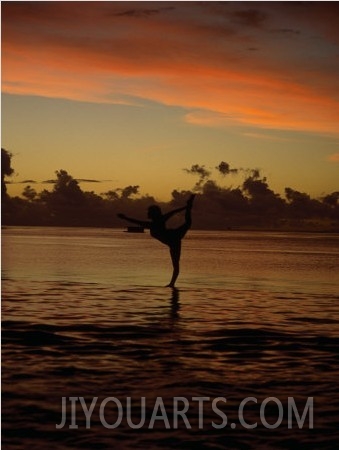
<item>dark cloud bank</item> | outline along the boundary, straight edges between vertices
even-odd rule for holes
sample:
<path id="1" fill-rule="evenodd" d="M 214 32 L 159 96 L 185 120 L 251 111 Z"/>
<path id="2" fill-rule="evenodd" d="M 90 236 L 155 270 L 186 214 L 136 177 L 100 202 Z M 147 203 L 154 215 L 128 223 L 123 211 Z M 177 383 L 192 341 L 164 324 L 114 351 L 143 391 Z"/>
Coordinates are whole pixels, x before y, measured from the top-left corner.
<path id="1" fill-rule="evenodd" d="M 308 194 L 286 187 L 284 198 L 269 188 L 267 180 L 258 169 L 232 168 L 229 163 L 222 161 L 213 170 L 197 163 L 183 170 L 192 178 L 193 185 L 191 191 L 196 192 L 197 196 L 194 209 L 193 228 L 198 229 L 231 230 L 246 229 L 326 231 L 339 232 L 339 191 L 325 195 L 320 199 L 313 199 Z M 131 185 L 106 192 L 99 195 L 81 189 L 79 182 L 84 181 L 75 179 L 65 170 L 57 170 L 55 179 L 51 181 L 51 190 L 44 190 L 38 194 L 29 183 L 25 187 L 21 197 L 9 197 L 6 188 L 6 182 L 14 172 L 11 163 L 11 154 L 2 148 L 2 213 L 3 225 L 75 226 L 120 227 L 125 225 L 115 216 L 119 212 L 142 219 L 146 217 L 147 208 L 156 202 L 152 196 L 139 194 L 140 185 Z M 159 204 L 164 210 L 183 205 L 189 196 L 189 191 L 173 190 L 171 202 Z M 238 186 L 233 187 L 234 175 L 243 179 Z"/>

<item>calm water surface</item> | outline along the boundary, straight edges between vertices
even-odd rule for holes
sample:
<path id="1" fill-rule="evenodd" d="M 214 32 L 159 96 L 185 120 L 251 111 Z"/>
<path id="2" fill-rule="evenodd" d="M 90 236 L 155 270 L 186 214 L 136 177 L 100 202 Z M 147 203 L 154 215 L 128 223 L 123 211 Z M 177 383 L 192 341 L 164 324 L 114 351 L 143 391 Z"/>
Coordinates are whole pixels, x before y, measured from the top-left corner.
<path id="1" fill-rule="evenodd" d="M 136 235 L 104 229 L 28 228 L 13 227 L 2 230 L 2 379 L 3 387 L 2 412 L 4 448 L 17 449 L 95 449 L 295 449 L 336 449 L 339 443 L 339 235 L 283 233 L 208 232 L 191 231 L 183 243 L 181 271 L 177 291 L 162 287 L 170 281 L 171 267 L 167 249 L 146 234 Z M 127 425 L 125 414 L 120 425 L 113 429 L 104 428 L 100 414 L 100 404 L 106 397 L 116 397 L 122 404 L 126 414 L 126 397 L 132 397 L 132 421 L 137 424 L 141 418 L 141 398 L 146 397 L 146 422 L 141 429 L 132 429 Z M 60 430 L 62 397 L 84 397 L 88 408 L 94 396 L 98 398 L 88 430 L 82 407 L 76 402 L 76 428 L 71 428 L 71 407 L 68 399 L 66 425 Z M 288 429 L 288 397 L 293 397 L 301 417 L 308 398 L 313 397 L 313 430 L 309 426 L 310 409 L 303 427 L 299 429 L 294 416 L 293 427 Z M 177 430 L 173 426 L 173 397 L 186 397 L 189 401 L 189 408 L 186 414 L 190 430 L 179 415 Z M 164 418 L 156 420 L 153 430 L 149 426 L 157 396 L 161 397 L 171 427 L 166 429 Z M 279 419 L 278 402 L 283 406 L 283 417 L 279 426 L 269 430 L 260 419 L 260 407 L 267 397 L 276 397 L 264 409 L 267 424 L 275 424 Z M 211 423 L 222 424 L 222 417 L 212 408 L 212 399 L 223 397 L 228 401 L 217 405 L 228 417 L 228 424 L 218 430 Z M 249 396 L 258 400 L 246 403 L 243 416 L 247 424 L 258 423 L 256 428 L 248 429 L 239 422 L 238 407 Z M 118 412 L 116 405 L 110 401 L 105 407 L 105 420 L 112 424 L 117 420 Z M 209 397 L 203 407 L 203 426 L 199 429 L 199 407 L 192 397 Z"/>

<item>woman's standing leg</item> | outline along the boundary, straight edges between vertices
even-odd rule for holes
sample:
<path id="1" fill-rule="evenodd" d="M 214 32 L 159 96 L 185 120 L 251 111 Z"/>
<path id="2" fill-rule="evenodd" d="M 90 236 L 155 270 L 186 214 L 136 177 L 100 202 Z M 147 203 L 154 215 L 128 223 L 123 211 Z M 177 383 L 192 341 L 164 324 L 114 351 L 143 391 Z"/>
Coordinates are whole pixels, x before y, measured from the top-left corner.
<path id="1" fill-rule="evenodd" d="M 179 274 L 180 266 L 181 245 L 181 240 L 178 241 L 170 246 L 170 253 L 173 267 L 173 271 L 172 278 L 168 286 L 169 287 L 174 287 L 174 286 Z"/>

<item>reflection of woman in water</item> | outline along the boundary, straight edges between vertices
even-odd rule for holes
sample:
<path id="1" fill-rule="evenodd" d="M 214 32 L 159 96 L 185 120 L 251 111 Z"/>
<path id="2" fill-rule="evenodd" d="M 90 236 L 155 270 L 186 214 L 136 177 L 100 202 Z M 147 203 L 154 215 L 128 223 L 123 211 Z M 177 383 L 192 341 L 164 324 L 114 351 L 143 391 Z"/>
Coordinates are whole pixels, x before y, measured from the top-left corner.
<path id="1" fill-rule="evenodd" d="M 148 208 L 148 217 L 151 221 L 143 221 L 127 217 L 123 214 L 118 214 L 118 217 L 138 225 L 144 228 L 150 229 L 150 235 L 169 247 L 173 266 L 173 273 L 172 278 L 168 286 L 170 287 L 174 287 L 177 278 L 179 274 L 179 265 L 181 250 L 181 241 L 190 227 L 191 227 L 191 211 L 195 195 L 192 195 L 187 202 L 186 206 L 176 209 L 165 214 L 162 214 L 160 207 L 156 205 L 153 205 Z M 185 210 L 185 223 L 181 226 L 175 229 L 166 229 L 166 221 L 175 214 Z"/>

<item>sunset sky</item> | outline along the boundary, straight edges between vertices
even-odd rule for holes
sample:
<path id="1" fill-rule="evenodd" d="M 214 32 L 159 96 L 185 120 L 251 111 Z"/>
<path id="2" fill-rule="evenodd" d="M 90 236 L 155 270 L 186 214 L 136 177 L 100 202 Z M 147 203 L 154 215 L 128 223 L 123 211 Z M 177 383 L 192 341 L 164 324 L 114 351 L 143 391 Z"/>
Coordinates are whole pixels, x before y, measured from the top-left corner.
<path id="1" fill-rule="evenodd" d="M 51 186 L 42 182 L 55 178 L 55 170 L 64 169 L 77 179 L 93 180 L 81 184 L 81 188 L 99 193 L 128 185 L 140 185 L 141 194 L 152 194 L 158 199 L 168 200 L 173 189 L 190 189 L 196 180 L 182 169 L 200 164 L 212 169 L 223 160 L 235 168 L 260 168 L 272 189 L 281 194 L 286 186 L 317 196 L 339 190 L 339 2 L 36 2 L 2 2 L 1 6 L 2 12 L 2 146 L 13 154 L 12 164 L 16 172 L 8 189 L 11 195 L 21 193 L 27 181 L 38 190 Z M 221 184 L 237 186 L 242 178 L 217 179 Z"/>

